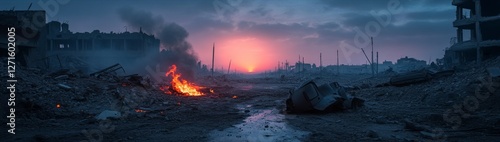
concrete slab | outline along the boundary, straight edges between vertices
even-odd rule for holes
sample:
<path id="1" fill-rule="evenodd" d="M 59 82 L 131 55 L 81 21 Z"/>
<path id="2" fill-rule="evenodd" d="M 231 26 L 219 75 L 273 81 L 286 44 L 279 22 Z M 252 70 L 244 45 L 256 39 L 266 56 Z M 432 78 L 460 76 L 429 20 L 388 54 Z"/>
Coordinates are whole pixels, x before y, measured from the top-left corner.
<path id="1" fill-rule="evenodd" d="M 500 77 L 500 68 L 498 67 L 489 67 L 491 68 L 487 68 L 487 70 L 489 74 L 489 76 L 494 78 L 499 77 Z"/>

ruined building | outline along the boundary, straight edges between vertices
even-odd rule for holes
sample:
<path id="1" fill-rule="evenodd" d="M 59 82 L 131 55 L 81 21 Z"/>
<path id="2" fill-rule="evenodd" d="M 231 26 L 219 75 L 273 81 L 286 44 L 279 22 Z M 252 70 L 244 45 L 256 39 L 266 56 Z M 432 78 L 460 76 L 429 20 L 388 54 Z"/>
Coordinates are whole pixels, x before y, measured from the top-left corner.
<path id="1" fill-rule="evenodd" d="M 48 67 L 58 66 L 59 62 L 64 62 L 69 63 L 69 68 L 76 65 L 81 66 L 81 61 L 94 61 L 91 63 L 86 63 L 94 65 L 102 62 L 103 66 L 113 64 L 117 62 L 131 62 L 152 53 L 158 53 L 160 48 L 160 41 L 152 35 L 145 34 L 141 31 L 137 32 L 111 33 L 103 33 L 98 30 L 94 30 L 93 32 L 78 33 L 74 33 L 69 30 L 69 24 L 53 21 L 48 23 L 47 24 L 48 31 L 46 48 L 47 56 L 47 60 L 50 60 Z"/>
<path id="2" fill-rule="evenodd" d="M 480 61 L 488 58 L 492 58 L 500 55 L 500 12 L 499 5 L 500 7 L 500 1 L 496 0 L 453 0 L 452 4 L 456 7 L 456 19 L 453 23 L 453 27 L 457 28 L 457 38 L 452 40 L 453 45 L 446 51 L 444 59 L 445 64 L 458 64 L 473 61 Z"/>
<path id="3" fill-rule="evenodd" d="M 406 72 L 414 70 L 422 69 L 423 68 L 427 65 L 426 61 L 422 60 L 418 60 L 414 58 L 408 58 L 406 55 L 406 57 L 398 59 L 395 65 L 395 69 L 394 70 L 398 72 Z"/>
<path id="4" fill-rule="evenodd" d="M 16 53 L 15 60 L 22 66 L 36 66 L 41 63 L 37 61 L 45 56 L 45 51 L 44 49 L 46 41 L 46 31 L 45 27 L 46 19 L 46 15 L 45 11 L 39 10 L 9 10 L 7 11 L 0 11 L 0 29 L 4 30 L 0 36 L 0 48 L 2 48 L 0 51 L 0 57 L 6 57 L 1 59 L 6 59 L 7 53 L 8 44 L 7 37 L 7 29 L 11 27 L 15 27 L 15 37 Z"/>

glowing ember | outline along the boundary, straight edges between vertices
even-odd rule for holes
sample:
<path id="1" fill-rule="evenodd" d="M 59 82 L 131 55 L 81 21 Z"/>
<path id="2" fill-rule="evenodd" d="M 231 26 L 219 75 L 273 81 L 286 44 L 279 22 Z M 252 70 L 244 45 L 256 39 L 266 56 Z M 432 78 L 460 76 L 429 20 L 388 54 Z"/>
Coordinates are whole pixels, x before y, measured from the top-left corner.
<path id="1" fill-rule="evenodd" d="M 181 75 L 180 73 L 176 73 L 176 69 L 177 69 L 176 65 L 172 65 L 169 70 L 166 74 L 166 76 L 172 76 L 172 80 L 171 83 L 172 89 L 179 93 L 184 94 L 188 96 L 200 96 L 205 95 L 198 90 L 202 88 L 202 87 L 197 86 L 183 79 L 180 79 Z"/>
<path id="2" fill-rule="evenodd" d="M 147 112 L 147 111 L 139 109 L 135 109 L 135 112 L 139 113 L 143 113 Z"/>
<path id="3" fill-rule="evenodd" d="M 56 104 L 56 108 L 60 108 L 62 106 L 60 104 Z"/>

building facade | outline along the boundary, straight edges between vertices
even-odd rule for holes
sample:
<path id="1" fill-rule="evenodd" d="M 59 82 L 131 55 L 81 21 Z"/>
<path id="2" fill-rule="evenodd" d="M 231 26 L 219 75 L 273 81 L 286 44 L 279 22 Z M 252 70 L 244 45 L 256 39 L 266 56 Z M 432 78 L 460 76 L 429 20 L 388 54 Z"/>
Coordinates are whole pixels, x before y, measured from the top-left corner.
<path id="1" fill-rule="evenodd" d="M 495 57 L 500 55 L 500 6 L 500 1 L 496 0 L 453 0 L 452 3 L 456 8 L 456 19 L 453 23 L 453 25 L 457 30 L 456 40 L 452 40 L 453 44 L 445 53 L 444 63 L 448 64 L 458 64 L 466 62 L 475 61 L 480 62 L 485 59 Z"/>
<path id="2" fill-rule="evenodd" d="M 103 66 L 120 62 L 132 62 L 148 55 L 158 54 L 160 50 L 160 41 L 152 35 L 145 34 L 141 31 L 137 32 L 109 33 L 105 33 L 95 30 L 91 32 L 79 33 L 80 32 L 74 33 L 69 30 L 69 24 L 56 21 L 47 22 L 47 32 L 48 30 L 46 46 L 47 60 L 50 60 L 51 66 L 57 66 L 58 62 L 56 60 L 60 60 L 59 62 L 72 63 L 77 63 L 79 61 L 91 61 L 91 63 L 85 63 L 95 65 L 102 62 Z"/>
<path id="3" fill-rule="evenodd" d="M 14 30 L 16 41 L 15 39 L 16 51 L 16 62 L 20 63 L 21 66 L 36 67 L 42 63 L 38 61 L 47 55 L 45 55 L 46 31 L 45 25 L 46 21 L 46 15 L 45 11 L 39 10 L 9 10 L 7 11 L 0 11 L 0 29 L 5 30 L 9 28 L 14 27 L 15 31 Z M 4 57 L 7 56 L 7 40 L 7 33 L 2 31 L 2 33 L 6 33 L 0 35 L 0 48 L 2 48 L 0 57 Z"/>

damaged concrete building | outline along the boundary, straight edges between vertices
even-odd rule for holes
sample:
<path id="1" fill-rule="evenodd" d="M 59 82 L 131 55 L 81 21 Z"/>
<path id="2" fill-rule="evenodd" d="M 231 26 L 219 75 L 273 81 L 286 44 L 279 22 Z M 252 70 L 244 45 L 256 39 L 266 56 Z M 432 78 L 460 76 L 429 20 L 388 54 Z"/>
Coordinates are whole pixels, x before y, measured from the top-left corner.
<path id="1" fill-rule="evenodd" d="M 98 61 L 98 63 L 102 63 L 101 61 L 111 62 L 102 64 L 110 64 L 118 62 L 131 62 L 152 53 L 158 53 L 160 48 L 160 41 L 152 35 L 144 34 L 141 29 L 139 32 L 107 33 L 100 32 L 99 30 L 95 30 L 91 33 L 87 32 L 83 33 L 74 33 L 69 30 L 69 24 L 56 21 L 52 21 L 47 24 L 48 32 L 46 49 L 48 62 L 47 67 L 60 66 L 58 62 L 62 62 L 68 63 L 69 68 L 82 61 Z M 63 60 L 56 62 L 53 60 Z M 93 62 L 94 66 L 97 63 Z"/>
<path id="2" fill-rule="evenodd" d="M 427 65 L 426 61 L 422 60 L 418 60 L 414 58 L 410 58 L 406 56 L 406 57 L 398 59 L 395 65 L 395 71 L 400 72 L 406 72 L 414 70 L 417 70 L 423 68 Z"/>
<path id="3" fill-rule="evenodd" d="M 445 51 L 444 63 L 450 65 L 454 65 L 466 62 L 475 61 L 481 62 L 482 60 L 495 57 L 500 55 L 500 30 L 497 25 L 500 25 L 500 9 L 496 6 L 500 5 L 500 1 L 496 0 L 453 0 L 452 4 L 456 7 L 456 19 L 453 23 L 453 25 L 457 30 L 457 36 L 450 41 L 454 44 L 450 48 Z"/>
<path id="4" fill-rule="evenodd" d="M 6 11 L 0 11 L 0 29 L 5 30 L 14 26 L 15 30 L 13 33 L 15 33 L 16 56 L 16 61 L 22 66 L 35 66 L 41 62 L 37 61 L 45 56 L 45 51 L 44 49 L 46 41 L 46 31 L 45 27 L 46 19 L 46 12 L 41 10 L 10 10 Z M 6 58 L 7 54 L 8 40 L 0 40 L 1 56 Z M 0 39 L 7 39 L 7 33 L 0 35 Z"/>
<path id="5" fill-rule="evenodd" d="M 145 34 L 141 30 L 137 32 L 109 33 L 103 33 L 98 30 L 92 32 L 78 33 L 74 33 L 69 30 L 69 24 L 56 21 L 46 23 L 46 12 L 42 10 L 5 10 L 0 12 L 0 28 L 5 29 L 15 27 L 16 60 L 20 65 L 28 67 L 35 67 L 48 70 L 64 68 L 76 68 L 86 70 L 89 64 L 99 68 L 98 64 L 102 64 L 106 66 L 120 62 L 131 62 L 139 59 L 151 53 L 159 53 L 160 47 L 160 40 L 151 35 Z M 1 51 L 1 56 L 7 57 L 7 40 L 1 40 L 0 47 L 6 49 Z M 7 34 L 1 34 L 0 38 L 7 39 Z"/>

